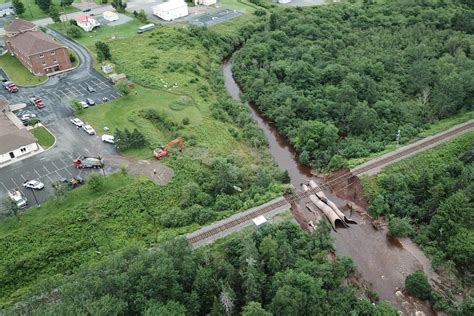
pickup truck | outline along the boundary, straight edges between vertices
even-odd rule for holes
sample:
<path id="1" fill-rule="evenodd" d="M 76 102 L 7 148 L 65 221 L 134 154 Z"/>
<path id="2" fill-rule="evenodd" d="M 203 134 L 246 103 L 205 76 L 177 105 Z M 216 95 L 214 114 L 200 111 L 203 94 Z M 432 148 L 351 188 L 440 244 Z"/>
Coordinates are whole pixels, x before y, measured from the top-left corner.
<path id="1" fill-rule="evenodd" d="M 77 168 L 102 168 L 104 164 L 104 158 L 103 160 L 100 156 L 94 157 L 88 157 L 84 156 L 78 158 L 73 161 L 73 165 Z"/>
<path id="2" fill-rule="evenodd" d="M 8 191 L 8 194 L 11 200 L 15 203 L 18 208 L 26 208 L 28 204 L 27 198 L 24 196 L 22 192 L 18 190 L 13 190 L 15 191 Z"/>
<path id="3" fill-rule="evenodd" d="M 8 91 L 12 93 L 14 93 L 18 92 L 18 87 L 14 84 L 16 83 L 9 81 L 5 81 L 7 82 L 2 82 L 3 87 Z"/>
<path id="4" fill-rule="evenodd" d="M 29 101 L 29 104 L 36 107 L 36 108 L 40 109 L 45 107 L 45 105 L 42 99 L 36 96 L 30 96 L 28 97 Z"/>

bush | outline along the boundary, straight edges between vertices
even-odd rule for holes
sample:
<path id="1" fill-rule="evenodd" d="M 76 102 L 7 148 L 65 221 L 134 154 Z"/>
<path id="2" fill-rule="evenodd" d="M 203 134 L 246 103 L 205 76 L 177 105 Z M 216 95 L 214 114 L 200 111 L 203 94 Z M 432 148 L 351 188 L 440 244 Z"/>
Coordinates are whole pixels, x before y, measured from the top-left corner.
<path id="1" fill-rule="evenodd" d="M 413 232 L 413 228 L 408 218 L 399 218 L 394 216 L 389 218 L 388 224 L 389 230 L 390 235 L 394 237 L 409 237 Z"/>
<path id="2" fill-rule="evenodd" d="M 189 125 L 190 123 L 190 119 L 187 117 L 186 117 L 182 119 L 182 124 L 185 125 Z"/>
<path id="3" fill-rule="evenodd" d="M 413 296 L 422 300 L 428 300 L 431 296 L 431 287 L 428 281 L 426 276 L 423 271 L 418 271 L 413 273 L 406 277 L 405 282 L 405 288 L 409 294 Z"/>
<path id="4" fill-rule="evenodd" d="M 96 173 L 92 173 L 88 178 L 88 186 L 90 190 L 94 192 L 98 192 L 102 190 L 104 185 L 104 179 L 100 174 Z"/>
<path id="5" fill-rule="evenodd" d="M 71 99 L 73 100 L 70 100 L 70 104 L 73 110 L 74 114 L 81 114 L 84 110 L 83 106 L 81 105 L 79 100 L 75 99 Z"/>
<path id="6" fill-rule="evenodd" d="M 263 9 L 259 9 L 255 10 L 254 14 L 257 16 L 265 16 L 267 13 L 267 11 Z"/>
<path id="7" fill-rule="evenodd" d="M 115 144 L 118 149 L 123 150 L 134 148 L 140 148 L 148 144 L 143 134 L 135 128 L 132 133 L 127 128 L 123 131 L 117 128 L 114 134 Z"/>
<path id="8" fill-rule="evenodd" d="M 73 63 L 76 61 L 76 58 L 74 54 L 73 53 L 69 53 L 69 58 L 72 64 Z"/>
<path id="9" fill-rule="evenodd" d="M 80 38 L 82 35 L 82 30 L 77 26 L 72 26 L 72 25 L 67 29 L 66 34 L 69 36 L 73 38 Z"/>

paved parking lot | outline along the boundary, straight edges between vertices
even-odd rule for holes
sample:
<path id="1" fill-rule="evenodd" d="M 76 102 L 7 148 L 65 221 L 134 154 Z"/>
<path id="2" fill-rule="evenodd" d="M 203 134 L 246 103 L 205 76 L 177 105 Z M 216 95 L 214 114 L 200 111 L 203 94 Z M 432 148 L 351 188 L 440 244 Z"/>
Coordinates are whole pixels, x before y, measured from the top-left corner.
<path id="1" fill-rule="evenodd" d="M 42 98 L 46 106 L 39 110 L 30 105 L 25 108 L 36 114 L 41 121 L 56 137 L 56 144 L 50 149 L 42 153 L 20 161 L 0 169 L 0 200 L 7 197 L 7 190 L 20 189 L 27 196 L 30 206 L 35 206 L 35 201 L 30 189 L 25 189 L 22 185 L 24 181 L 36 179 L 45 183 L 45 188 L 40 191 L 35 191 L 38 202 L 42 203 L 54 195 L 54 191 L 51 184 L 63 177 L 68 178 L 79 175 L 85 178 L 92 170 L 78 170 L 72 166 L 72 160 L 82 155 L 109 157 L 119 157 L 114 147 L 101 141 L 100 136 L 90 136 L 81 129 L 77 129 L 70 121 L 73 116 L 73 111 L 69 104 L 70 100 L 74 98 L 81 100 L 91 98 L 97 103 L 96 107 L 107 105 L 101 101 L 104 96 L 111 100 L 121 96 L 111 83 L 99 73 L 90 66 L 92 62 L 90 56 L 86 50 L 75 43 L 64 39 L 68 46 L 74 48 L 81 61 L 77 69 L 51 77 L 45 84 L 33 87 L 19 87 L 19 92 L 12 94 L 0 88 L 0 95 L 4 96 L 11 104 L 26 103 L 28 96 L 34 95 Z M 110 173 L 117 169 L 119 165 L 113 164 L 108 165 L 106 157 L 105 173 Z M 86 90 L 88 85 L 96 89 L 96 92 L 91 93 Z"/>

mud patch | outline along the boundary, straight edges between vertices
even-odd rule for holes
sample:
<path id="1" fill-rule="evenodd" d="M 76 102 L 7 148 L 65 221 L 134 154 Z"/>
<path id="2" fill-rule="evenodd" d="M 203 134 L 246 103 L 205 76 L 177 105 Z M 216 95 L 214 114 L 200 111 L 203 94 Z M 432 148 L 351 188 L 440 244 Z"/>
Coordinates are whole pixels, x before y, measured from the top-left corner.
<path id="1" fill-rule="evenodd" d="M 363 187 L 358 177 L 351 174 L 350 169 L 344 168 L 346 169 L 341 169 L 335 172 L 330 175 L 325 177 L 324 182 L 329 185 L 329 190 L 340 199 L 345 200 L 351 201 L 353 202 L 362 208 L 367 208 L 368 204 L 367 200 L 364 193 Z"/>

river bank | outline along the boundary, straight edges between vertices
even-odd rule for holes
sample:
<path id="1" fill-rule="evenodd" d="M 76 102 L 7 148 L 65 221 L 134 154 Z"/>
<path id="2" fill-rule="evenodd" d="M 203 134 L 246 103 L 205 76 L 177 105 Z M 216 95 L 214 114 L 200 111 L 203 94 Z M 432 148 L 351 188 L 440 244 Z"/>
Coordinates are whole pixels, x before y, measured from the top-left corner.
<path id="1" fill-rule="evenodd" d="M 359 223 L 348 228 L 339 228 L 331 234 L 334 239 L 334 247 L 338 256 L 348 256 L 352 258 L 360 275 L 377 294 L 380 300 L 388 301 L 394 305 L 405 315 L 413 314 L 419 310 L 426 315 L 432 315 L 436 314 L 428 304 L 404 296 L 400 290 L 403 288 L 405 277 L 414 271 L 425 268 L 425 263 L 429 261 L 415 244 L 410 241 L 399 242 L 388 238 L 386 229 L 376 230 L 366 218 L 355 213 L 351 216 Z M 286 138 L 279 133 L 274 125 L 263 117 L 254 103 L 248 103 L 251 115 L 257 124 L 263 131 L 267 140 L 270 152 L 276 164 L 283 170 L 287 170 L 293 186 L 298 190 L 302 183 L 307 183 L 311 178 L 321 183 L 324 179 L 313 177 L 310 168 L 299 163 L 296 153 Z M 240 97 L 241 89 L 233 77 L 231 59 L 226 59 L 223 64 L 223 71 L 227 92 L 235 101 L 241 101 Z M 345 201 L 338 198 L 330 192 L 324 192 L 332 200 L 345 212 L 349 212 Z M 305 211 L 303 202 L 298 208 L 300 213 Z M 299 223 L 303 222 L 299 218 Z"/>

